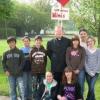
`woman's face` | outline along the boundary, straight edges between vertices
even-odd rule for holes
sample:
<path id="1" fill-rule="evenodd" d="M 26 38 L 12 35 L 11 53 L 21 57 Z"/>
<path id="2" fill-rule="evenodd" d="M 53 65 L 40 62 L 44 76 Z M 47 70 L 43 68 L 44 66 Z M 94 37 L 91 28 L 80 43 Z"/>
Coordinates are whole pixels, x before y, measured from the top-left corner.
<path id="1" fill-rule="evenodd" d="M 88 34 L 86 33 L 88 32 L 83 31 L 81 33 L 80 31 L 80 36 L 81 40 L 83 40 L 87 39 Z"/>
<path id="2" fill-rule="evenodd" d="M 79 45 L 79 41 L 78 40 L 74 40 L 72 43 L 74 48 L 77 48 Z"/>
<path id="3" fill-rule="evenodd" d="M 65 75 L 67 79 L 72 79 L 72 72 L 65 72 Z"/>
<path id="4" fill-rule="evenodd" d="M 87 41 L 87 46 L 90 47 L 94 47 L 95 45 L 95 43 L 93 39 L 89 38 Z"/>
<path id="5" fill-rule="evenodd" d="M 46 75 L 46 79 L 48 83 L 52 83 L 53 79 L 53 76 L 51 72 L 47 72 Z"/>

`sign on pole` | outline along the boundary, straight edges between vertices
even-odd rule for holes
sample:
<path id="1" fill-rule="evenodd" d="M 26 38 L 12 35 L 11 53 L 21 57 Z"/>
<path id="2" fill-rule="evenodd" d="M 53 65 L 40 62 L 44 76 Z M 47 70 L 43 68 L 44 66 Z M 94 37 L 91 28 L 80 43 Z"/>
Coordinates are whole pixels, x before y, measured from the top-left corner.
<path id="1" fill-rule="evenodd" d="M 65 6 L 65 4 L 66 4 L 71 0 L 56 0 L 63 6 Z"/>
<path id="2" fill-rule="evenodd" d="M 69 20 L 69 9 L 67 8 L 61 8 L 63 9 L 57 8 L 52 8 L 51 11 L 51 19 L 54 20 Z"/>

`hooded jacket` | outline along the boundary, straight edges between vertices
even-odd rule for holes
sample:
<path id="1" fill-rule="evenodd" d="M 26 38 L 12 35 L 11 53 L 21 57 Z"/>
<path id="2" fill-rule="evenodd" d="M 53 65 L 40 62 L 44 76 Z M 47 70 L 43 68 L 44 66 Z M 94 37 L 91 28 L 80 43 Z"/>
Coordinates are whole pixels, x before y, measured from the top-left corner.
<path id="1" fill-rule="evenodd" d="M 35 100 L 42 100 L 46 93 L 46 88 L 47 82 L 45 78 L 43 81 L 43 83 L 41 83 L 37 92 L 37 99 Z M 57 89 L 58 91 L 57 86 L 58 88 L 57 81 L 55 80 L 53 80 L 51 84 L 50 94 L 50 98 L 52 98 L 49 100 L 57 100 Z"/>
<path id="2" fill-rule="evenodd" d="M 42 46 L 39 48 L 38 48 L 35 46 L 34 46 L 31 51 L 30 55 L 31 67 L 32 75 L 39 73 L 44 74 L 46 70 L 47 58 L 47 56 L 45 48 Z"/>

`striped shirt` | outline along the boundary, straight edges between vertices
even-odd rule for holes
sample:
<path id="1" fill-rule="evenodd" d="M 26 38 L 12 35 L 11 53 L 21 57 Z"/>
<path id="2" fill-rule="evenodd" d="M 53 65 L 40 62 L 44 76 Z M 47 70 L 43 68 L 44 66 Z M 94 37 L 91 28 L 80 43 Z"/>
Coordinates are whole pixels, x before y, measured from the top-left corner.
<path id="1" fill-rule="evenodd" d="M 86 71 L 90 76 L 94 76 L 96 73 L 100 73 L 100 49 L 96 49 L 96 51 L 92 53 L 87 49 L 86 48 L 86 53 L 85 66 Z"/>

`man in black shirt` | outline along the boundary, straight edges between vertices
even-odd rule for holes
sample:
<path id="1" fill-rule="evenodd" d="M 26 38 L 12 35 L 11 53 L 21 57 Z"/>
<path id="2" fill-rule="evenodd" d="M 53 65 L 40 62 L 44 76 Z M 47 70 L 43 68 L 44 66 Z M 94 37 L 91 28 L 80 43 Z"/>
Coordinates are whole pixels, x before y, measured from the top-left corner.
<path id="1" fill-rule="evenodd" d="M 58 81 L 58 85 L 60 85 L 61 80 L 62 76 L 62 73 L 64 69 L 66 66 L 66 57 L 65 56 L 67 48 L 70 46 L 70 39 L 67 38 L 62 35 L 64 34 L 62 26 L 56 26 L 55 29 L 55 38 L 47 42 L 47 52 L 51 62 L 51 71 L 53 72 L 54 78 L 54 79 Z"/>

